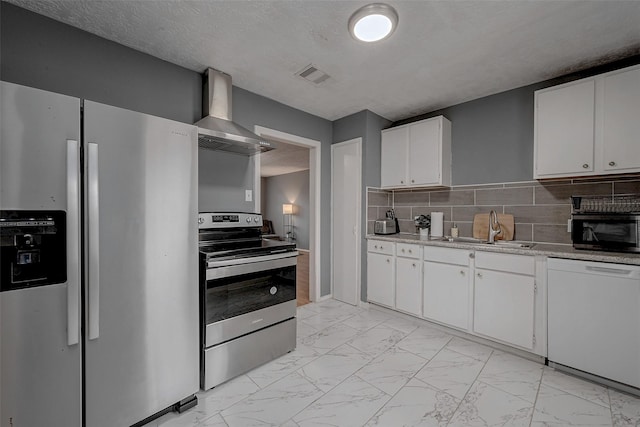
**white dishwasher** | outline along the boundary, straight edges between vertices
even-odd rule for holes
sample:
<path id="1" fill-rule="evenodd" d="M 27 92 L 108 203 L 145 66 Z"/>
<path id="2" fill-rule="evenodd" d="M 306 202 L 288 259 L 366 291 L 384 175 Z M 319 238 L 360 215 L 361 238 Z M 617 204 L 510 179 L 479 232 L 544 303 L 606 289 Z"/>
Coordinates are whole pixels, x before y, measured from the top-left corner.
<path id="1" fill-rule="evenodd" d="M 548 258 L 548 360 L 552 362 L 636 387 L 640 387 L 640 267 L 628 265 L 558 259 Z"/>

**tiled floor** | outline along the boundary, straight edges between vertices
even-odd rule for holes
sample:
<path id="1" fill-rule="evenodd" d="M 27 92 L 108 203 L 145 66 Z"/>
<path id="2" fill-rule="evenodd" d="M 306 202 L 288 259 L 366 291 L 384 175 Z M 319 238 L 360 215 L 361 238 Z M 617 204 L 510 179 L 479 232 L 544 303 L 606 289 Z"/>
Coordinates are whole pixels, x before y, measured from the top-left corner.
<path id="1" fill-rule="evenodd" d="M 198 393 L 199 405 L 181 415 L 168 414 L 148 425 L 155 427 L 195 426 L 220 427 L 279 425 L 287 427 L 330 426 L 640 426 L 640 399 L 557 372 L 540 364 L 447 334 L 425 322 L 372 308 L 357 308 L 332 300 L 298 307 L 298 348 L 293 352 L 209 391 Z"/>

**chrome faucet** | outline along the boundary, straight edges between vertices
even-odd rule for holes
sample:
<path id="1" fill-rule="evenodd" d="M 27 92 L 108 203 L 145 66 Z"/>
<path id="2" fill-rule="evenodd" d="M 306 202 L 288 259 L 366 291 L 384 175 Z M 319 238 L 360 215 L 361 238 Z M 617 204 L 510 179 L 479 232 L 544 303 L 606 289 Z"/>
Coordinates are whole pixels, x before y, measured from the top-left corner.
<path id="1" fill-rule="evenodd" d="M 497 217 L 497 213 L 493 210 L 491 210 L 489 216 L 489 238 L 488 242 L 491 243 L 495 243 L 495 236 L 501 233 L 501 227 L 498 221 Z M 493 227 L 497 225 L 497 229 Z"/>

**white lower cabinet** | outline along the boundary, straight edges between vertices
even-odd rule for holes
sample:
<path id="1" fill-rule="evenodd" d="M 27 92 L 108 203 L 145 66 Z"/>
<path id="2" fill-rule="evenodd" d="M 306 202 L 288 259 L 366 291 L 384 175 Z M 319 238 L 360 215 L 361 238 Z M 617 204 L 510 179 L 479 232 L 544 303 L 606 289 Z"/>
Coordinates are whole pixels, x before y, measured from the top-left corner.
<path id="1" fill-rule="evenodd" d="M 395 293 L 395 271 L 394 244 L 389 242 L 375 241 L 371 240 L 368 242 L 367 269 L 367 301 L 386 306 L 392 308 L 396 307 L 394 299 Z"/>
<path id="2" fill-rule="evenodd" d="M 424 317 L 444 324 L 463 329 L 468 329 L 469 281 L 469 266 L 455 265 L 429 261 L 424 261 L 423 297 Z"/>
<path id="3" fill-rule="evenodd" d="M 474 332 L 481 335 L 492 338 L 530 350 L 534 350 L 535 342 L 535 313 L 536 303 L 535 260 L 532 256 L 477 252 L 476 257 L 476 265 L 474 281 Z"/>
<path id="4" fill-rule="evenodd" d="M 419 317 L 478 336 L 546 357 L 546 257 L 532 256 L 458 248 L 369 240 L 368 244 L 367 291 L 367 301 Z"/>
<path id="5" fill-rule="evenodd" d="M 395 275 L 395 309 L 417 316 L 422 316 L 422 265 L 420 259 L 420 245 L 397 244 L 396 270 Z"/>

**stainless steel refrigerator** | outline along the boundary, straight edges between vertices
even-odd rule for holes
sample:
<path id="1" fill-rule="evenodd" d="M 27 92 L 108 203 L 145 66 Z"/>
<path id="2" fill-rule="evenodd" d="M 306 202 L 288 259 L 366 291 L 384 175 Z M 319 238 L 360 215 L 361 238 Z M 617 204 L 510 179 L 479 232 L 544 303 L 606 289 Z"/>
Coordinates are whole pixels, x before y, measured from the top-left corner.
<path id="1" fill-rule="evenodd" d="M 188 406 L 199 387 L 197 212 L 197 127 L 190 125 L 28 87 L 0 81 L 0 212 L 1 252 L 0 333 L 0 423 L 1 427 L 44 426 L 127 427 L 179 402 Z"/>

